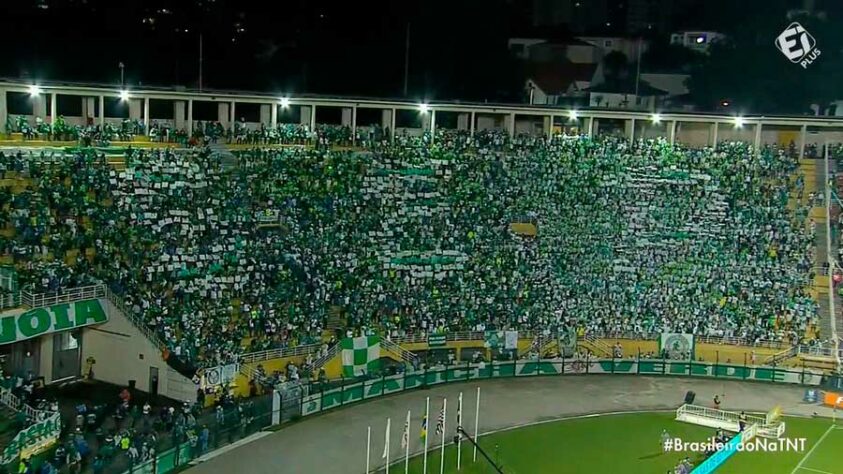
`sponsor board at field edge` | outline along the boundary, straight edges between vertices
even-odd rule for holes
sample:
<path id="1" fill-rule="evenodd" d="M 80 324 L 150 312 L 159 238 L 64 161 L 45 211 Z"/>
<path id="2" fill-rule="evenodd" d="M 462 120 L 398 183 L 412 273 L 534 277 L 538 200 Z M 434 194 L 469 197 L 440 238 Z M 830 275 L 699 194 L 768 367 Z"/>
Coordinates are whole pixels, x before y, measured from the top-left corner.
<path id="1" fill-rule="evenodd" d="M 11 462 L 20 455 L 23 458 L 28 458 L 45 450 L 58 440 L 61 430 L 60 416 L 56 414 L 47 419 L 34 424 L 18 433 L 4 449 L 0 463 L 5 464 Z"/>
<path id="2" fill-rule="evenodd" d="M 816 47 L 817 41 L 799 22 L 793 22 L 776 38 L 775 43 L 776 47 L 793 63 L 799 64 L 805 69 L 817 59 L 821 54 L 820 49 Z"/>
<path id="3" fill-rule="evenodd" d="M 68 330 L 90 325 L 102 323 L 107 321 L 107 316 L 99 300 L 90 300 L 56 305 L 48 307 L 33 309 L 16 315 L 0 317 L 0 345 L 13 343 L 47 334 Z"/>
<path id="4" fill-rule="evenodd" d="M 683 360 L 692 359 L 695 357 L 694 350 L 694 334 L 670 333 L 662 333 L 660 337 L 659 344 L 660 352 L 667 351 L 667 358 Z"/>
<path id="5" fill-rule="evenodd" d="M 627 374 L 704 377 L 790 384 L 819 385 L 823 377 L 821 372 L 808 369 L 801 371 L 788 370 L 772 367 L 751 367 L 655 360 L 643 360 L 639 361 L 600 359 L 596 360 L 559 359 L 554 360 L 507 362 L 494 362 L 490 364 L 472 364 L 453 366 L 446 369 L 408 372 L 404 374 L 372 379 L 305 396 L 302 402 L 302 417 L 339 406 L 406 390 L 453 382 L 481 379 L 514 377 L 593 374 Z"/>
<path id="6" fill-rule="evenodd" d="M 825 392 L 823 399 L 823 404 L 837 409 L 843 409 L 843 394 L 832 392 Z"/>

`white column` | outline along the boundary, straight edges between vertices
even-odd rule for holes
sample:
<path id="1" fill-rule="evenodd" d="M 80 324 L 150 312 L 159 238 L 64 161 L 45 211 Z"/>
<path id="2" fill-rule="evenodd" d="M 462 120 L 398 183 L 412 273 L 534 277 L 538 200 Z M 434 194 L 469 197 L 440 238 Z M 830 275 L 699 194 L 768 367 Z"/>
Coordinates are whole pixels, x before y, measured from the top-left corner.
<path id="1" fill-rule="evenodd" d="M 143 116 L 145 124 L 145 133 L 148 137 L 151 124 L 150 115 L 150 100 L 148 97 L 144 99 L 144 109 Z"/>
<path id="2" fill-rule="evenodd" d="M 357 108 L 356 106 L 352 108 L 352 109 L 351 132 L 352 130 L 352 146 L 356 146 L 356 139 L 357 117 Z"/>
<path id="3" fill-rule="evenodd" d="M 100 95 L 99 98 L 99 124 L 102 128 L 103 127 L 105 123 L 105 119 L 104 106 L 105 108 L 104 100 L 104 96 Z"/>
<path id="4" fill-rule="evenodd" d="M 310 128 L 311 132 L 315 131 L 316 127 L 316 106 L 312 104 L 311 108 L 310 123 Z"/>
<path id="5" fill-rule="evenodd" d="M 230 103 L 220 102 L 218 105 L 218 116 L 217 120 L 224 128 L 228 128 L 231 124 L 230 119 Z"/>
<path id="6" fill-rule="evenodd" d="M 712 141 L 711 146 L 716 149 L 716 147 L 718 142 L 719 122 L 714 122 L 712 126 Z"/>
<path id="7" fill-rule="evenodd" d="M 7 94 L 5 90 L 0 89 L 0 127 L 3 127 L 2 131 L 5 133 L 5 129 L 4 129 L 7 119 L 8 115 Z"/>
<path id="8" fill-rule="evenodd" d="M 40 93 L 31 97 L 32 109 L 32 113 L 33 119 L 41 118 L 44 119 L 45 117 L 44 93 Z"/>
<path id="9" fill-rule="evenodd" d="M 96 115 L 95 112 L 95 106 L 94 97 L 82 97 L 82 115 L 83 123 L 86 127 L 88 123 L 88 119 L 91 119 L 92 124 Z"/>
<path id="10" fill-rule="evenodd" d="M 277 126 L 278 109 L 278 105 L 276 104 L 271 104 L 270 107 L 271 107 L 270 120 L 271 128 L 276 128 Z"/>
<path id="11" fill-rule="evenodd" d="M 395 137 L 396 119 L 397 111 L 394 107 L 391 112 L 390 138 L 393 142 Z"/>
<path id="12" fill-rule="evenodd" d="M 300 106 L 300 125 L 310 126 L 311 122 L 310 118 L 312 114 L 312 106 Z"/>
<path id="13" fill-rule="evenodd" d="M 470 114 L 464 113 L 459 113 L 457 117 L 457 129 L 460 130 L 468 130 L 469 126 L 468 121 L 470 117 Z"/>
<path id="14" fill-rule="evenodd" d="M 544 118 L 546 136 L 547 136 L 548 139 L 552 139 L 553 135 L 554 116 L 552 114 Z"/>
<path id="15" fill-rule="evenodd" d="M 760 154 L 761 139 L 762 125 L 760 119 L 756 126 L 756 130 L 754 142 L 756 157 Z"/>
<path id="16" fill-rule="evenodd" d="M 435 142 L 435 138 L 436 116 L 436 111 L 431 109 L 430 114 L 430 129 L 431 139 L 430 144 L 433 144 Z"/>
<path id="17" fill-rule="evenodd" d="M 55 92 L 51 94 L 50 115 L 50 122 L 52 126 L 56 123 L 57 115 L 57 95 L 59 95 Z"/>
<path id="18" fill-rule="evenodd" d="M 799 160 L 803 160 L 806 145 L 807 135 L 807 126 L 803 125 L 801 128 L 799 148 Z M 2 117 L 2 114 L 0 114 L 0 117 Z"/>
<path id="19" fill-rule="evenodd" d="M 669 131 L 669 141 L 671 145 L 675 145 L 675 138 L 676 134 L 677 122 L 678 121 L 674 120 L 670 122 Z"/>
<path id="20" fill-rule="evenodd" d="M 193 100 L 188 98 L 187 105 L 187 131 L 190 135 L 193 131 L 194 124 L 193 123 Z"/>
<path id="21" fill-rule="evenodd" d="M 599 130 L 599 123 L 595 117 L 590 117 L 589 120 L 588 133 L 587 131 L 588 137 L 593 138 L 595 137 Z"/>
<path id="22" fill-rule="evenodd" d="M 175 100 L 173 103 L 173 111 L 174 109 L 173 117 L 173 124 L 176 129 L 180 129 L 185 127 L 185 102 L 181 100 Z"/>
<path id="23" fill-rule="evenodd" d="M 228 127 L 233 127 L 235 122 L 236 122 L 235 101 L 231 101 L 230 106 L 229 113 L 230 118 L 229 122 Z"/>
<path id="24" fill-rule="evenodd" d="M 474 136 L 475 132 L 475 130 L 476 116 L 474 111 L 473 110 L 470 114 L 470 126 L 469 128 L 471 137 L 472 136 Z"/>
<path id="25" fill-rule="evenodd" d="M 510 136 L 510 137 L 514 137 L 515 133 L 515 114 L 511 112 L 508 118 L 509 122 L 508 123 L 508 132 Z"/>
<path id="26" fill-rule="evenodd" d="M 635 136 L 635 119 L 633 118 L 628 121 L 629 128 L 628 133 L 629 139 L 631 143 L 634 142 Z"/>
<path id="27" fill-rule="evenodd" d="M 341 110 L 341 125 L 351 127 L 352 123 L 353 108 L 349 107 L 343 107 Z"/>
<path id="28" fill-rule="evenodd" d="M 269 104 L 261 104 L 259 108 L 259 124 L 264 125 L 271 123 L 271 112 Z"/>
<path id="29" fill-rule="evenodd" d="M 134 98 L 129 100 L 129 118 L 133 120 L 137 120 L 141 118 L 142 108 L 142 103 L 141 99 L 136 99 Z"/>

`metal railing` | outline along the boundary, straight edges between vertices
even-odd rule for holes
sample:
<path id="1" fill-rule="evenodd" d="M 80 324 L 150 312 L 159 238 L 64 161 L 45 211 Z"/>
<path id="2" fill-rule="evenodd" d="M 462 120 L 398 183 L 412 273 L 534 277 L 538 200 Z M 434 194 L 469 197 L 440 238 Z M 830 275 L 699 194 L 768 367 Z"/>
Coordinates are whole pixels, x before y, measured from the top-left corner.
<path id="1" fill-rule="evenodd" d="M 23 412 L 28 417 L 33 420 L 39 420 L 50 413 L 33 408 L 24 402 L 12 393 L 11 390 L 4 388 L 0 388 L 0 404 L 4 405 L 16 412 Z"/>
<path id="2" fill-rule="evenodd" d="M 106 285 L 101 284 L 72 288 L 60 292 L 42 293 L 33 293 L 23 289 L 20 293 L 20 300 L 21 304 L 34 308 L 40 308 L 54 305 L 101 298 L 105 297 L 106 291 Z"/>
<path id="3" fill-rule="evenodd" d="M 327 352 L 316 359 L 313 363 L 313 370 L 316 371 L 320 368 L 332 358 L 340 351 L 340 343 L 336 343 L 329 348 Z"/>
<path id="4" fill-rule="evenodd" d="M 765 359 L 764 362 L 765 364 L 770 365 L 777 366 L 783 361 L 796 355 L 798 351 L 798 347 L 789 347 L 770 356 Z"/>
<path id="5" fill-rule="evenodd" d="M 316 343 L 284 348 L 278 348 L 259 351 L 242 354 L 239 358 L 240 364 L 245 364 L 266 361 L 285 357 L 306 355 L 310 354 L 317 353 L 321 350 L 322 343 Z"/>
<path id="6" fill-rule="evenodd" d="M 700 406 L 685 404 L 677 409 L 676 418 L 682 421 L 688 421 L 686 417 L 694 417 L 702 419 L 712 420 L 728 424 L 734 427 L 739 426 L 741 421 L 741 415 L 738 413 Z M 785 431 L 785 423 L 780 421 L 775 421 L 768 423 L 766 418 L 753 415 L 744 414 L 745 422 L 750 425 L 754 424 L 758 426 L 758 434 L 763 437 L 774 438 L 780 437 Z"/>
<path id="7" fill-rule="evenodd" d="M 695 335 L 695 343 L 701 343 L 723 345 L 732 345 L 776 349 L 783 349 L 795 346 L 787 341 L 759 340 L 730 336 L 717 336 Z M 639 334 L 631 332 L 617 332 L 589 331 L 588 335 L 598 339 L 660 340 L 661 333 Z M 485 339 L 485 331 L 458 331 L 446 333 L 446 341 L 481 341 Z M 427 343 L 427 332 L 406 334 L 402 336 L 391 337 L 392 341 L 399 344 Z M 519 331 L 519 339 L 533 338 L 536 333 L 535 331 Z"/>
<path id="8" fill-rule="evenodd" d="M 592 334 L 586 334 L 583 340 L 589 343 L 590 346 L 602 355 L 611 357 L 615 355 L 612 347 L 602 341 Z"/>
<path id="9" fill-rule="evenodd" d="M 418 361 L 418 356 L 400 346 L 400 345 L 386 338 L 382 338 L 380 342 L 382 347 L 391 352 L 397 355 L 405 362 L 413 364 Z"/>
<path id="10" fill-rule="evenodd" d="M 105 298 L 119 311 L 151 342 L 161 351 L 165 350 L 166 346 L 159 336 L 129 308 L 126 305 L 122 299 L 107 287 L 105 289 Z"/>
<path id="11" fill-rule="evenodd" d="M 8 293 L 0 296 L 0 309 L 4 309 L 13 308 L 20 306 L 20 292 L 15 292 L 13 293 Z"/>

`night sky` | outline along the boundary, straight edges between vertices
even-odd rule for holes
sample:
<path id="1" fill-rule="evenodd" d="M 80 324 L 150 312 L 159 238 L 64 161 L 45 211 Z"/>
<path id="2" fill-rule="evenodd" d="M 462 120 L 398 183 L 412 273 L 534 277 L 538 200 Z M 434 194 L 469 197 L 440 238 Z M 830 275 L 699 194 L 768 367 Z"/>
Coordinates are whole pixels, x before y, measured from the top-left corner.
<path id="1" fill-rule="evenodd" d="M 198 86 L 199 33 L 204 37 L 204 88 L 300 92 L 389 97 L 402 95 L 406 28 L 411 28 L 409 97 L 420 98 L 521 101 L 523 93 L 522 67 L 507 54 L 507 38 L 542 33 L 560 37 L 571 36 L 570 25 L 535 26 L 534 11 L 539 0 L 430 0 L 423 2 L 373 0 L 335 2 L 311 0 L 286 0 L 274 2 L 251 2 L 243 0 L 116 1 L 112 0 L 23 0 L 5 3 L 0 25 L 8 44 L 0 64 L 0 76 L 119 84 L 119 62 L 125 63 L 126 84 Z M 666 23 L 642 35 L 666 41 L 671 30 L 694 28 L 730 32 L 741 29 L 748 16 L 771 15 L 786 25 L 785 12 L 803 3 L 797 0 L 677 0 L 672 3 Z M 624 11 L 634 0 L 598 0 L 608 6 L 607 21 L 615 21 L 591 33 L 633 35 L 623 23 Z M 837 11 L 843 2 L 816 0 L 816 6 Z M 762 32 L 762 42 L 771 45 L 776 32 Z M 581 0 L 584 8 L 593 8 L 595 0 Z M 658 11 L 659 0 L 642 0 L 652 2 Z"/>

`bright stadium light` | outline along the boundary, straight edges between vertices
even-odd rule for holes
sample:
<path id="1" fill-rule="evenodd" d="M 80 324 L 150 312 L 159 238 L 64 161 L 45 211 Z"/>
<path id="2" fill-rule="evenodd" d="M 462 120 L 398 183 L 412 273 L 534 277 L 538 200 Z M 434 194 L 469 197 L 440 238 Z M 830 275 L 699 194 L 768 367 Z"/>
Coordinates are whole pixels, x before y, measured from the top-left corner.
<path id="1" fill-rule="evenodd" d="M 570 110 L 568 113 L 569 120 L 574 121 L 578 119 L 578 114 L 576 110 Z"/>
<path id="2" fill-rule="evenodd" d="M 429 111 L 430 107 L 427 103 L 423 103 L 419 104 L 419 110 L 421 114 L 425 114 Z"/>
<path id="3" fill-rule="evenodd" d="M 119 94 L 120 100 L 126 102 L 124 101 L 128 101 L 130 97 L 129 95 L 129 91 L 125 90 L 121 90 Z"/>
<path id="4" fill-rule="evenodd" d="M 734 122 L 735 128 L 739 128 L 737 129 L 743 128 L 743 127 L 745 123 L 745 119 L 741 116 L 737 116 L 736 118 L 735 116 Z"/>
<path id="5" fill-rule="evenodd" d="M 35 85 L 30 85 L 28 89 L 29 91 L 30 96 L 36 96 L 41 94 L 41 90 L 39 86 Z"/>
<path id="6" fill-rule="evenodd" d="M 660 114 L 656 113 L 651 116 L 652 123 L 656 124 L 660 123 L 661 119 L 661 118 Z"/>
<path id="7" fill-rule="evenodd" d="M 290 104 L 290 99 L 286 97 L 284 97 L 279 99 L 280 106 L 284 109 L 289 108 Z"/>

